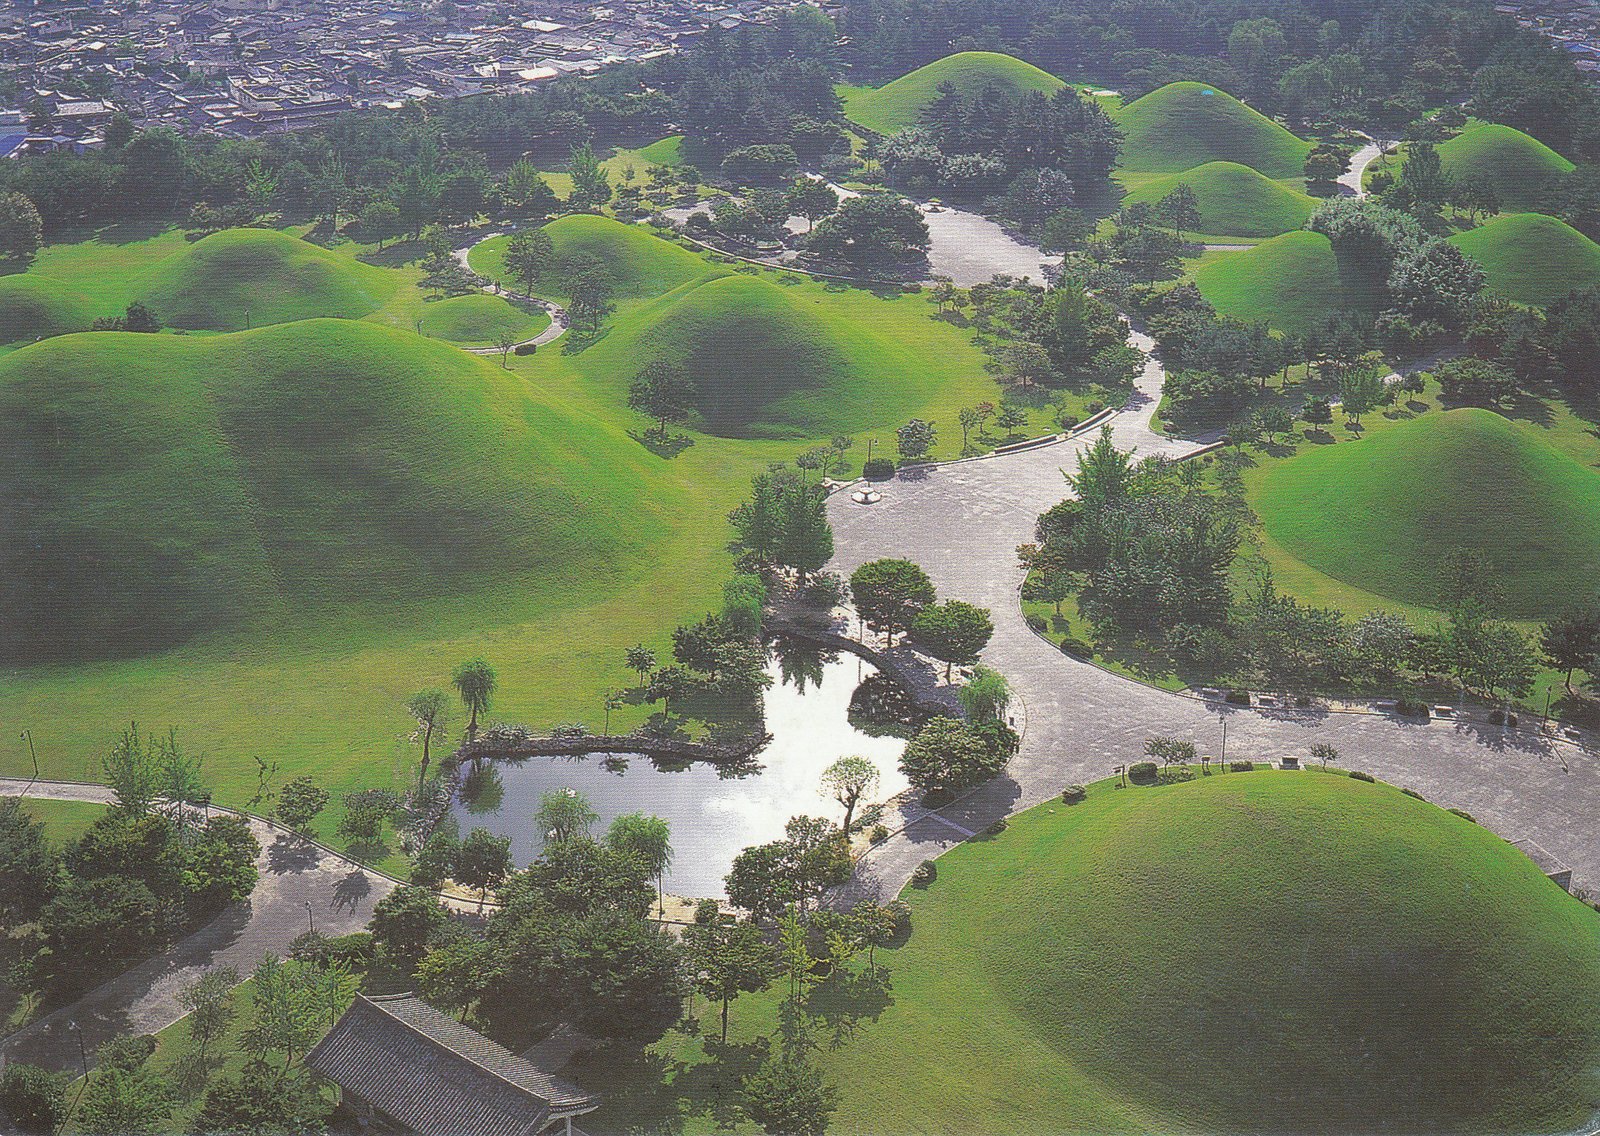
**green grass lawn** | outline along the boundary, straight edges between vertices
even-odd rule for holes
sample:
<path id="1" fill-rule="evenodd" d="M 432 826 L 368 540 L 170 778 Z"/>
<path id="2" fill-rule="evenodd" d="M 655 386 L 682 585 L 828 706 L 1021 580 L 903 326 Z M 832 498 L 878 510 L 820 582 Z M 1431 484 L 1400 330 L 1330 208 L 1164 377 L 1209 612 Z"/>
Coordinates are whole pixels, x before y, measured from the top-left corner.
<path id="1" fill-rule="evenodd" d="M 1438 151 L 1446 173 L 1453 179 L 1485 183 L 1500 197 L 1502 208 L 1508 211 L 1532 209 L 1537 206 L 1543 190 L 1551 181 L 1574 168 L 1573 163 L 1540 141 L 1517 129 L 1502 124 L 1473 121 L 1454 138 L 1438 144 Z"/>
<path id="2" fill-rule="evenodd" d="M 1271 180 L 1250 167 L 1227 161 L 1216 161 L 1179 173 L 1155 175 L 1119 174 L 1128 191 L 1123 204 L 1142 202 L 1156 204 L 1181 184 L 1186 184 L 1195 192 L 1200 214 L 1199 233 L 1224 238 L 1268 238 L 1303 227 L 1318 203 L 1299 188 L 1299 182 L 1282 183 Z"/>
<path id="3" fill-rule="evenodd" d="M 1216 87 L 1194 82 L 1175 82 L 1162 87 L 1114 111 L 1113 117 L 1126 133 L 1120 165 L 1131 172 L 1176 173 L 1215 162 L 1231 162 L 1250 167 L 1270 179 L 1301 178 L 1310 143 Z"/>
<path id="4" fill-rule="evenodd" d="M 913 931 L 905 945 L 877 954 L 887 985 L 821 991 L 822 1029 L 819 1062 L 841 1092 L 835 1133 L 1265 1132 L 1269 1131 L 1562 1132 L 1590 1115 L 1600 1043 L 1600 920 L 1495 834 L 1392 788 L 1316 772 L 1264 772 L 1208 776 L 1184 785 L 1119 788 L 1101 781 L 1082 805 L 1044 804 L 1015 817 L 1002 835 L 966 842 L 938 860 L 938 878 L 927 890 L 908 889 Z M 598 1133 L 652 1130 L 712 1131 L 717 1099 L 759 1038 L 774 1033 L 776 993 L 735 1002 L 732 1067 L 720 1072 L 707 1060 L 717 1041 L 673 1033 L 657 1049 L 665 1091 L 613 1079 L 614 1095 L 589 1126 Z"/>
<path id="5" fill-rule="evenodd" d="M 84 834 L 104 812 L 106 806 L 90 802 L 53 800 L 26 798 L 22 807 L 36 819 L 44 824 L 47 838 L 58 847 L 63 846 L 76 840 Z"/>
<path id="6" fill-rule="evenodd" d="M 617 298 L 634 299 L 660 296 L 686 283 L 723 272 L 701 255 L 659 237 L 646 228 L 599 216 L 571 215 L 552 221 L 544 228 L 551 238 L 558 259 L 579 255 L 593 256 L 606 266 Z M 520 287 L 507 272 L 504 257 L 511 238 L 500 235 L 476 246 L 468 258 L 473 270 L 506 286 Z M 541 293 L 563 298 L 556 275 L 535 285 Z"/>
<path id="7" fill-rule="evenodd" d="M 0 343 L 25 343 L 52 336 L 88 330 L 97 316 L 103 314 L 89 297 L 57 281 L 33 273 L 0 277 Z"/>
<path id="8" fill-rule="evenodd" d="M 1371 312 L 1378 301 L 1359 273 L 1339 259 L 1327 238 L 1318 233 L 1297 230 L 1265 241 L 1248 250 L 1210 253 L 1190 269 L 1193 282 L 1220 313 L 1251 321 L 1261 321 L 1281 330 L 1303 335 L 1331 312 L 1344 309 Z"/>
<path id="9" fill-rule="evenodd" d="M 525 311 L 497 295 L 475 294 L 442 299 L 428 305 L 421 319 L 420 330 L 425 336 L 465 345 L 496 345 L 502 333 L 517 341 L 533 338 L 549 326 L 551 317 L 542 310 Z"/>
<path id="10" fill-rule="evenodd" d="M 1485 272 L 1487 290 L 1517 303 L 1542 306 L 1578 289 L 1600 282 L 1600 245 L 1559 219 L 1536 212 L 1499 215 L 1482 225 L 1450 237 L 1449 241 L 1481 264 Z"/>
<path id="11" fill-rule="evenodd" d="M 638 290 L 728 277 L 817 322 L 826 340 L 884 351 L 882 364 L 848 370 L 851 387 L 791 402 L 786 440 L 723 438 L 690 430 L 688 447 L 665 459 L 634 440 L 645 423 L 625 407 L 625 389 L 640 360 L 620 348 L 638 339 L 661 296 L 623 297 L 602 341 L 574 354 L 554 347 L 501 366 L 414 335 L 413 319 L 434 309 L 412 285 L 415 268 L 378 269 L 398 281 L 394 296 L 364 321 L 308 321 L 222 336 L 68 336 L 0 356 L 0 411 L 9 479 L 2 497 L 13 527 L 48 538 L 41 558 L 14 541 L 5 579 L 13 594 L 32 588 L 31 607 L 8 604 L 8 628 L 32 612 L 49 625 L 87 627 L 50 647 L 37 631 L 30 650 L 74 650 L 79 657 L 0 670 L 0 718 L 33 728 L 46 775 L 97 780 L 103 751 L 131 719 L 150 729 L 176 725 L 224 804 L 250 803 L 258 784 L 256 757 L 275 767 L 270 784 L 310 772 L 335 794 L 318 831 L 332 834 L 346 790 L 414 781 L 419 751 L 403 700 L 421 686 L 446 685 L 453 665 L 481 652 L 501 675 L 491 718 L 542 727 L 558 721 L 598 721 L 604 690 L 631 684 L 622 649 L 642 641 L 670 655 L 670 630 L 715 606 L 730 568 L 725 515 L 746 493 L 750 476 L 849 425 L 859 440 L 850 457 L 858 468 L 870 436 L 884 452 L 904 418 L 920 414 L 939 425 L 939 458 L 960 450 L 956 410 L 999 394 L 969 329 L 938 320 L 926 294 L 878 295 L 775 273 L 738 274 L 638 228 L 591 220 L 570 243 L 643 251 L 627 268 Z M 189 247 L 180 234 L 45 249 L 35 269 L 93 296 L 108 274 L 135 274 Z M 330 254 L 399 263 L 407 251 L 340 244 Z M 0 746 L 0 773 L 31 772 L 26 750 Z M 91 603 L 59 604 L 37 588 L 80 587 Z M 615 715 L 619 730 L 639 724 L 649 708 L 631 707 Z M 160 647 L 111 649 L 149 632 Z"/>
<path id="12" fill-rule="evenodd" d="M 1013 56 L 987 51 L 968 51 L 946 56 L 879 87 L 842 86 L 838 88 L 846 118 L 868 130 L 887 135 L 918 122 L 923 110 L 935 100 L 942 84 L 949 84 L 967 98 L 992 85 L 1013 95 L 1032 91 L 1050 95 L 1068 85 L 1063 80 Z"/>
<path id="13" fill-rule="evenodd" d="M 1381 432 L 1360 444 L 1315 447 L 1264 472 L 1251 499 L 1267 533 L 1287 551 L 1322 572 L 1365 590 L 1421 607 L 1434 604 L 1443 586 L 1443 563 L 1453 548 L 1477 549 L 1494 567 L 1505 594 L 1503 609 L 1509 616 L 1528 619 L 1554 616 L 1564 609 L 1576 581 L 1600 579 L 1600 475 L 1540 438 L 1537 427 L 1518 425 L 1488 410 L 1462 409 L 1429 415 Z"/>

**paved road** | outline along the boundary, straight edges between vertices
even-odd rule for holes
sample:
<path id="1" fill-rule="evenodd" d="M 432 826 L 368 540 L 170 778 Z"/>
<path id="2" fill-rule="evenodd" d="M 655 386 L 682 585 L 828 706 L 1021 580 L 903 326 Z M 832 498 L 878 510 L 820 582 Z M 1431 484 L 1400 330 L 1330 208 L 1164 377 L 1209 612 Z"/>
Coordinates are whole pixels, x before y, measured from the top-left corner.
<path id="1" fill-rule="evenodd" d="M 250 822 L 263 851 L 257 863 L 261 879 L 248 901 L 230 906 L 214 920 L 158 956 L 117 977 L 0 1042 L 0 1057 L 60 1070 L 78 1069 L 79 1049 L 68 1023 L 78 1021 L 91 1063 L 96 1046 L 114 1036 L 155 1032 L 184 1016 L 177 1000 L 180 990 L 208 969 L 231 964 L 246 978 L 265 953 L 284 955 L 290 943 L 314 921 L 316 929 L 332 937 L 364 929 L 375 903 L 394 887 L 393 882 L 258 821 Z M 110 791 L 101 786 L 0 779 L 0 795 L 110 803 Z"/>
<path id="2" fill-rule="evenodd" d="M 1578 880 L 1600 884 L 1600 845 L 1592 824 L 1600 799 L 1600 761 L 1576 747 L 1501 728 L 1453 722 L 1411 723 L 1373 714 L 1239 710 L 1159 691 L 1066 656 L 1026 628 L 1017 598 L 1022 574 L 1013 555 L 1016 545 L 1031 540 L 1036 515 L 1069 494 L 1061 471 L 1074 469 L 1080 450 L 1094 439 L 1090 435 L 1037 449 L 935 467 L 879 485 L 882 502 L 862 507 L 840 492 L 828 504 L 837 550 L 831 568 L 846 575 L 865 560 L 900 555 L 923 565 L 942 595 L 991 608 L 996 630 L 984 660 L 1006 675 L 1022 702 L 1024 741 L 1007 774 L 935 815 L 913 804 L 901 808 L 904 830 L 863 858 L 852 890 L 860 894 L 894 895 L 917 865 L 1009 813 L 1054 797 L 1064 785 L 1108 776 L 1114 766 L 1140 759 L 1147 735 L 1170 734 L 1193 738 L 1204 751 L 1219 756 L 1226 722 L 1228 758 L 1266 760 L 1305 756 L 1312 742 L 1332 743 L 1347 765 L 1417 790 L 1442 805 L 1463 807 L 1507 839 L 1531 837 L 1571 865 Z M 1164 375 L 1152 360 L 1128 405 L 1110 421 L 1117 445 L 1142 455 L 1191 453 L 1198 443 L 1167 438 L 1149 428 Z M 1146 349 L 1150 341 L 1135 333 L 1131 341 Z"/>

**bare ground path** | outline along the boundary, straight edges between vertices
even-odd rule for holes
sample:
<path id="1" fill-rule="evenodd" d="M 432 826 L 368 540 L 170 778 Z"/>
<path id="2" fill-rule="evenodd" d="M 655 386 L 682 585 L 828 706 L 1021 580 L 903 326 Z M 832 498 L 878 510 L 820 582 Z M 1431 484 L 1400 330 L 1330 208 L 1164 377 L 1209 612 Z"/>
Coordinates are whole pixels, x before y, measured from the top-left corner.
<path id="1" fill-rule="evenodd" d="M 1304 759 L 1312 742 L 1332 743 L 1348 766 L 1417 790 L 1442 805 L 1460 807 L 1507 839 L 1532 838 L 1570 864 L 1578 881 L 1600 882 L 1600 844 L 1591 821 L 1600 805 L 1600 759 L 1574 745 L 1522 731 L 1465 722 L 1415 722 L 1364 712 L 1246 710 L 1158 690 L 1068 657 L 1026 627 L 1017 598 L 1022 576 L 1013 550 L 1031 539 L 1035 517 L 1070 493 L 1063 478 L 1098 431 L 1088 433 L 1043 447 L 907 472 L 878 485 L 882 501 L 866 507 L 837 492 L 828 502 L 836 549 L 831 568 L 845 575 L 865 561 L 888 556 L 911 558 L 927 571 L 942 596 L 979 604 L 992 610 L 996 632 L 983 660 L 1006 675 L 1021 702 L 1023 743 L 1006 774 L 950 806 L 931 811 L 908 801 L 884 822 L 900 831 L 863 857 L 846 895 L 895 895 L 918 864 L 1014 811 L 1045 801 L 1070 783 L 1091 781 L 1142 757 L 1144 739 L 1153 733 L 1192 737 L 1203 751 L 1221 757 L 1224 723 L 1229 759 Z M 1143 455 L 1182 456 L 1202 443 L 1158 435 L 1149 425 L 1165 376 L 1152 358 L 1127 405 L 1109 420 L 1116 445 Z M 1150 341 L 1135 331 L 1130 341 L 1148 352 Z"/>
<path id="2" fill-rule="evenodd" d="M 231 964 L 246 978 L 265 954 L 285 955 L 291 942 L 313 924 L 316 930 L 333 937 L 364 929 L 376 903 L 394 888 L 394 881 L 252 817 L 251 828 L 263 849 L 257 863 L 261 878 L 248 901 L 232 905 L 211 921 L 165 951 L 83 995 L 0 1042 L 0 1062 L 18 1061 L 57 1070 L 77 1070 L 81 1058 L 78 1043 L 69 1026 L 76 1020 L 91 1065 L 96 1047 L 114 1036 L 154 1032 L 178 1020 L 185 1014 L 177 999 L 182 988 L 208 969 Z M 0 796 L 110 803 L 111 790 L 99 785 L 0 778 Z"/>

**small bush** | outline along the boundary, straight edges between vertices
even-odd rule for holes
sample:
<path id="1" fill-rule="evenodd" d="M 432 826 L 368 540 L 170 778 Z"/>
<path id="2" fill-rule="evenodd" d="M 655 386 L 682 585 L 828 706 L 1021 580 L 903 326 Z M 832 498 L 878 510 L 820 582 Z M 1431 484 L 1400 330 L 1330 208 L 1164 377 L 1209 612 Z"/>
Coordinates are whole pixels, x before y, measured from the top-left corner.
<path id="1" fill-rule="evenodd" d="M 1359 770 L 1350 770 L 1348 776 L 1352 779 L 1368 783 L 1375 783 L 1376 781 L 1373 775 Z"/>
<path id="2" fill-rule="evenodd" d="M 155 1052 L 157 1045 L 156 1037 L 150 1033 L 114 1038 L 100 1046 L 97 1052 L 98 1065 L 102 1068 L 131 1072 L 141 1067 Z"/>
<path id="3" fill-rule="evenodd" d="M 1191 781 L 1195 779 L 1195 773 L 1188 768 L 1179 766 L 1160 770 L 1158 778 L 1158 784 L 1173 784 Z"/>
<path id="4" fill-rule="evenodd" d="M 1506 724 L 1511 727 L 1515 727 L 1519 725 L 1519 717 L 1514 713 L 1508 713 L 1506 716 Z"/>
<path id="5" fill-rule="evenodd" d="M 1251 705 L 1251 697 L 1248 691 L 1235 689 L 1228 692 L 1225 697 L 1226 703 L 1234 705 L 1247 706 Z"/>
<path id="6" fill-rule="evenodd" d="M 526 356 L 536 354 L 537 350 L 537 345 L 530 342 L 524 342 L 513 347 L 512 353 L 517 356 Z"/>
<path id="7" fill-rule="evenodd" d="M 1410 788 L 1402 788 L 1401 791 L 1406 796 L 1422 801 L 1426 801 L 1426 798 L 1419 792 Z"/>
<path id="8" fill-rule="evenodd" d="M 1427 704 L 1411 697 L 1402 695 L 1396 698 L 1394 707 L 1395 713 L 1402 716 L 1426 719 L 1430 716 Z"/>
<path id="9" fill-rule="evenodd" d="M 1080 803 L 1086 799 L 1087 793 L 1086 788 L 1080 784 L 1070 784 L 1064 788 L 1061 794 L 1062 803 L 1071 804 Z"/>
<path id="10" fill-rule="evenodd" d="M 702 926 L 712 925 L 719 921 L 721 912 L 719 903 L 714 899 L 701 899 L 696 905 L 693 918 L 696 924 Z"/>
<path id="11" fill-rule="evenodd" d="M 368 932 L 356 932 L 349 934 L 330 938 L 326 940 L 329 959 L 334 963 L 342 962 L 353 968 L 365 967 L 376 959 L 377 949 L 373 936 Z"/>
<path id="12" fill-rule="evenodd" d="M 1155 762 L 1147 761 L 1140 761 L 1132 764 L 1128 769 L 1128 778 L 1136 783 L 1147 784 L 1155 782 L 1158 776 L 1159 770 Z"/>
<path id="13" fill-rule="evenodd" d="M 890 459 L 882 458 L 873 458 L 864 463 L 863 470 L 863 476 L 870 480 L 884 480 L 893 476 L 895 471 L 894 463 Z"/>
<path id="14" fill-rule="evenodd" d="M 1078 426 L 1080 420 L 1077 416 L 1071 415 L 1062 415 L 1058 420 L 1058 424 L 1063 431 L 1069 431 Z"/>
<path id="15" fill-rule="evenodd" d="M 1448 812 L 1472 823 L 1476 823 L 1475 817 L 1470 813 L 1463 809 L 1454 807 L 1447 810 Z"/>
<path id="16" fill-rule="evenodd" d="M 1488 715 L 1488 722 L 1492 725 L 1499 726 L 1505 724 L 1506 717 L 1505 712 L 1499 709 L 1493 709 Z"/>
<path id="17" fill-rule="evenodd" d="M 871 830 L 869 834 L 869 840 L 871 844 L 876 845 L 880 844 L 886 841 L 890 835 L 887 827 L 882 824 L 877 824 Z"/>
<path id="18" fill-rule="evenodd" d="M 1045 618 L 1038 615 L 1030 614 L 1026 616 L 1026 623 L 1031 630 L 1042 633 L 1046 631 L 1047 627 L 1047 622 Z"/>
<path id="19" fill-rule="evenodd" d="M 1094 399 L 1088 401 L 1085 405 L 1085 411 L 1091 416 L 1105 409 L 1106 404 L 1102 400 Z"/>
<path id="20" fill-rule="evenodd" d="M 35 1066 L 13 1063 L 7 1065 L 0 1077 L 0 1105 L 24 1133 L 48 1133 L 56 1128 L 64 1117 L 66 1089 L 71 1079 L 67 1074 L 51 1072 Z"/>
<path id="21" fill-rule="evenodd" d="M 911 878 L 912 885 L 921 888 L 925 888 L 935 880 L 937 875 L 937 869 L 933 860 L 924 860 L 914 871 Z"/>
<path id="22" fill-rule="evenodd" d="M 1233 772 L 1247 772 L 1254 771 L 1256 764 L 1252 761 L 1235 761 L 1229 763 L 1229 769 Z"/>

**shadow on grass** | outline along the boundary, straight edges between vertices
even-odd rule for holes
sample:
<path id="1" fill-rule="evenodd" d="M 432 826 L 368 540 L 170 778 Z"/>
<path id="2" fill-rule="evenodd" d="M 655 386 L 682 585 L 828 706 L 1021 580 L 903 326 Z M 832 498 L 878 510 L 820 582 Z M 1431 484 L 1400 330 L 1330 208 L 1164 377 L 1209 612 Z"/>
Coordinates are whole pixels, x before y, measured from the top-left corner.
<path id="1" fill-rule="evenodd" d="M 687 434 L 670 434 L 663 436 L 652 430 L 635 431 L 629 430 L 628 435 L 653 454 L 664 459 L 673 459 L 685 450 L 695 444 L 695 440 Z"/>

